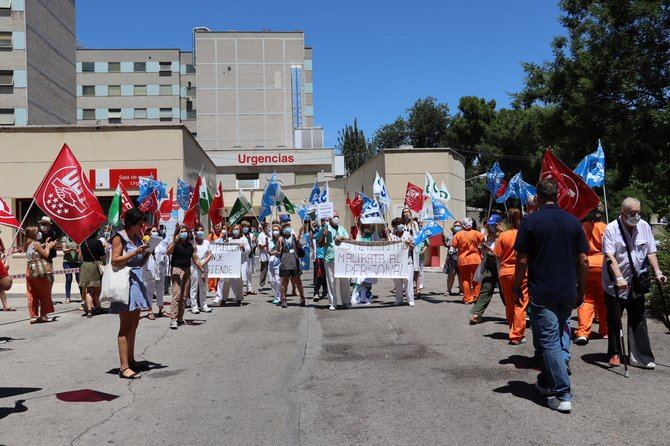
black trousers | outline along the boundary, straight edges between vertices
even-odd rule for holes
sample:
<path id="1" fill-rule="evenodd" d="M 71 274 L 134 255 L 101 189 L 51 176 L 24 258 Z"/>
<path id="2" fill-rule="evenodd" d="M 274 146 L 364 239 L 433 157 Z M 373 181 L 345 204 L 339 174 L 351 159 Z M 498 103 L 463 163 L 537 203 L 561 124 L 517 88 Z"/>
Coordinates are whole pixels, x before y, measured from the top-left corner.
<path id="1" fill-rule="evenodd" d="M 607 310 L 608 340 L 608 356 L 621 355 L 620 337 L 621 321 L 619 318 L 618 306 L 621 312 L 627 311 L 628 324 L 627 333 L 627 342 L 629 358 L 634 360 L 641 364 L 646 364 L 650 362 L 654 362 L 654 358 L 650 344 L 645 313 L 645 300 L 643 296 L 638 297 L 634 299 L 620 299 L 615 296 L 605 294 L 605 299 Z"/>
<path id="2" fill-rule="evenodd" d="M 263 287 L 266 283 L 267 274 L 268 270 L 268 261 L 261 261 L 260 264 L 260 277 L 259 288 Z"/>
<path id="3" fill-rule="evenodd" d="M 321 298 L 325 299 L 328 297 L 327 286 L 326 273 L 324 260 L 317 258 L 314 263 L 313 281 L 314 289 L 314 296 L 319 296 L 319 290 L 321 290 Z"/>

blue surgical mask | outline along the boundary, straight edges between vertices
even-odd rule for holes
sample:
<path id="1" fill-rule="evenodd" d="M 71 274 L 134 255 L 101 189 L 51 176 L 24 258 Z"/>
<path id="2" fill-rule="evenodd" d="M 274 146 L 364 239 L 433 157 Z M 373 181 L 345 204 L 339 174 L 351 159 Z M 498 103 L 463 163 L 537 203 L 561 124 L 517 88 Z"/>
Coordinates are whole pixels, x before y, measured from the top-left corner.
<path id="1" fill-rule="evenodd" d="M 186 232 L 180 232 L 179 235 L 180 239 L 182 239 L 183 240 L 188 238 L 188 233 Z"/>
<path id="2" fill-rule="evenodd" d="M 160 234 L 156 231 L 152 231 L 151 234 L 151 236 L 156 237 Z"/>
<path id="3" fill-rule="evenodd" d="M 462 228 L 459 225 L 458 227 L 454 227 L 453 229 L 454 233 L 456 233 L 460 231 L 461 231 Z"/>
<path id="4" fill-rule="evenodd" d="M 234 237 L 238 237 L 240 235 L 240 231 L 238 230 L 233 230 L 232 233 Z"/>
<path id="5" fill-rule="evenodd" d="M 243 227 L 242 230 L 243 233 L 245 234 L 249 233 L 249 228 L 247 227 Z"/>
<path id="6" fill-rule="evenodd" d="M 203 239 L 205 235 L 204 231 L 197 231 L 196 234 L 197 237 L 201 239 Z"/>
<path id="7" fill-rule="evenodd" d="M 291 235 L 291 230 L 290 228 L 286 228 L 284 229 L 283 230 L 283 234 L 286 236 Z"/>

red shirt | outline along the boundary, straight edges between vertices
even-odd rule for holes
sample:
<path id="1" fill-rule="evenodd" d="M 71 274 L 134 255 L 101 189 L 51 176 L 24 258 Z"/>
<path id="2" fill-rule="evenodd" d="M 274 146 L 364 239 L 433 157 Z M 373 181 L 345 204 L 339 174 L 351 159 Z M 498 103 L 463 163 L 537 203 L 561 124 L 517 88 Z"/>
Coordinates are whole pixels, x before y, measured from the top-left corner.
<path id="1" fill-rule="evenodd" d="M 4 277 L 8 276 L 8 271 L 1 259 L 0 262 L 0 278 L 4 278 Z"/>

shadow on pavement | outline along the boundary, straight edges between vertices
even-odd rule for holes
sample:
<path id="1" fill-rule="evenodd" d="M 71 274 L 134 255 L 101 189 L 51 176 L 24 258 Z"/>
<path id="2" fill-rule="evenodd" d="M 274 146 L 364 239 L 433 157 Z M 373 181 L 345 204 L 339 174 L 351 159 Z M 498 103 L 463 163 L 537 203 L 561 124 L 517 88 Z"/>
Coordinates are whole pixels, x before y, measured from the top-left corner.
<path id="1" fill-rule="evenodd" d="M 488 334 L 482 335 L 484 337 L 490 338 L 496 340 L 508 340 L 508 333 L 502 332 L 496 332 Z"/>
<path id="2" fill-rule="evenodd" d="M 163 364 L 150 361 L 147 360 L 137 361 L 132 369 L 136 372 L 145 372 L 162 369 L 169 367 L 169 366 Z M 118 375 L 121 369 L 117 367 L 110 370 L 106 372 L 107 374 Z"/>
<path id="3" fill-rule="evenodd" d="M 538 393 L 533 384 L 521 381 L 509 381 L 507 385 L 494 389 L 493 392 L 500 393 L 508 393 L 518 398 L 526 399 L 533 402 L 538 405 L 544 407 L 547 399 Z"/>
<path id="4" fill-rule="evenodd" d="M 35 392 L 43 389 L 42 388 L 26 387 L 0 387 L 0 399 L 10 397 L 27 393 Z"/>
<path id="5" fill-rule="evenodd" d="M 539 370 L 540 365 L 537 359 L 533 357 L 529 357 L 520 355 L 512 355 L 505 359 L 500 360 L 498 364 L 505 365 L 510 364 L 514 365 L 518 369 L 529 369 Z"/>

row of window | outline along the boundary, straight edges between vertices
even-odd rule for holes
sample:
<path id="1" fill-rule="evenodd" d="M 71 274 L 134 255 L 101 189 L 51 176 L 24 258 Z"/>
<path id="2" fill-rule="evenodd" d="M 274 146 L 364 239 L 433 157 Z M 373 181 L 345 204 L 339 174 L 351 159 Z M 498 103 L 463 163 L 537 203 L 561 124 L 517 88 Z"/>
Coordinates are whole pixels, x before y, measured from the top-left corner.
<path id="1" fill-rule="evenodd" d="M 138 120 L 145 119 L 158 119 L 161 121 L 171 121 L 174 119 L 196 119 L 196 111 L 192 109 L 184 112 L 180 115 L 180 110 L 171 108 L 155 108 L 111 109 L 80 109 L 80 113 L 78 119 L 83 120 L 102 120 L 107 119 L 111 123 L 116 123 L 121 122 L 121 119 L 134 119 Z"/>
<path id="2" fill-rule="evenodd" d="M 181 95 L 187 97 L 195 97 L 197 88 L 193 87 L 188 88 L 184 87 L 183 93 L 179 85 L 82 85 L 80 95 L 85 97 L 104 96 L 175 96 Z"/>
<path id="3" fill-rule="evenodd" d="M 0 31 L 0 50 L 25 49 L 25 32 Z"/>
<path id="4" fill-rule="evenodd" d="M 167 61 L 159 62 L 149 61 L 151 62 L 94 62 L 88 61 L 86 62 L 80 62 L 80 71 L 83 73 L 110 73 L 133 72 L 143 73 L 150 72 L 157 72 L 162 76 L 170 76 L 173 71 L 179 70 L 179 63 Z M 195 73 L 195 67 L 191 64 L 185 64 L 182 69 L 183 74 L 191 74 Z"/>
<path id="5" fill-rule="evenodd" d="M 0 108 L 0 126 L 5 125 L 12 125 L 23 126 L 27 125 L 27 114 L 25 108 L 9 109 Z"/>
<path id="6" fill-rule="evenodd" d="M 25 9 L 25 0 L 0 0 L 0 10 L 5 10 L 24 11 Z"/>

